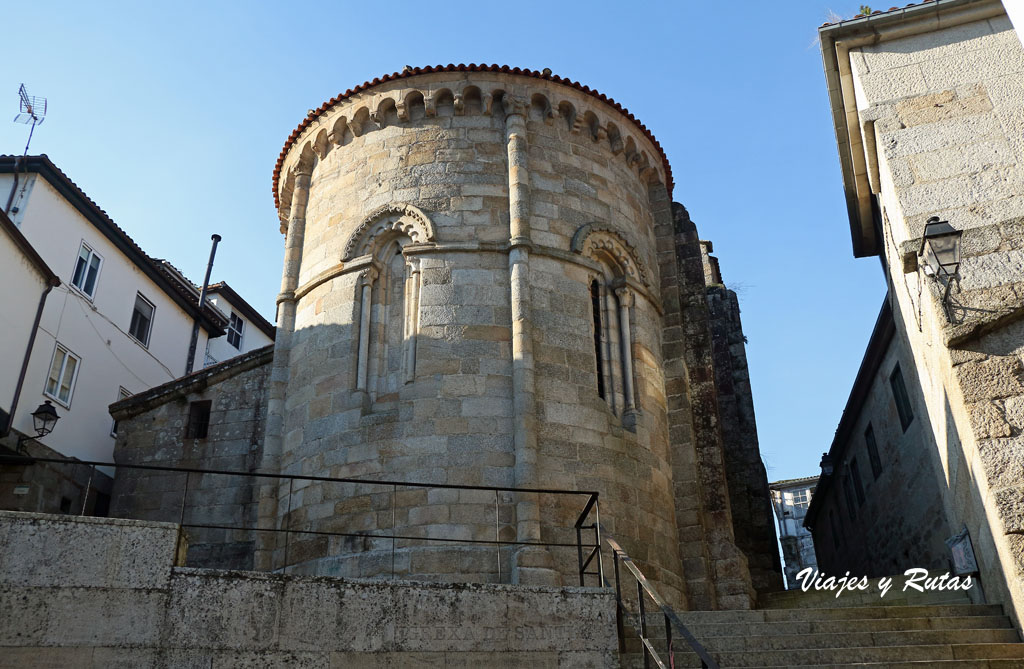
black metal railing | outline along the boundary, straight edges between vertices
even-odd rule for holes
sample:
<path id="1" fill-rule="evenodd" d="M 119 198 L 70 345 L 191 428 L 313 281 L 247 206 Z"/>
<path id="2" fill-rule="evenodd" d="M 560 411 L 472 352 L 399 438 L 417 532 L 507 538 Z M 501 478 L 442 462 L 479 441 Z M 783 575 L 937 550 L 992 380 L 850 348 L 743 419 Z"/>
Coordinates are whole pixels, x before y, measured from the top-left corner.
<path id="1" fill-rule="evenodd" d="M 617 603 L 616 612 L 616 619 L 621 651 L 625 651 L 625 635 L 624 622 L 627 617 L 636 621 L 633 625 L 641 643 L 645 669 L 649 669 L 652 662 L 661 669 L 675 668 L 674 647 L 674 632 L 686 641 L 690 648 L 700 659 L 705 669 L 718 669 L 718 664 L 685 626 L 674 611 L 659 595 L 630 557 L 612 537 L 605 533 L 604 540 L 612 550 L 615 594 Z M 651 600 L 663 618 L 665 634 L 665 650 L 667 661 L 663 660 L 657 650 L 648 623 L 647 599 Z M 621 571 L 620 566 L 624 567 L 636 583 L 637 600 L 635 613 L 629 610 L 623 595 Z"/>
<path id="2" fill-rule="evenodd" d="M 85 515 L 91 487 L 97 468 L 107 468 L 184 474 L 176 518 L 162 518 L 187 529 L 241 531 L 284 534 L 284 558 L 281 570 L 288 571 L 292 536 L 353 538 L 391 541 L 391 573 L 395 577 L 395 554 L 398 541 L 493 546 L 496 552 L 496 571 L 499 583 L 501 579 L 501 549 L 527 547 L 567 549 L 576 548 L 580 585 L 584 585 L 585 575 L 599 576 L 599 587 L 603 586 L 598 492 L 539 488 L 424 483 L 392 480 L 262 473 L 155 465 L 130 464 L 44 457 L 4 456 L 0 461 L 3 465 L 30 465 L 36 463 L 91 467 L 91 472 L 84 492 L 80 515 Z M 400 488 L 491 492 L 494 496 L 494 539 L 486 539 L 443 536 L 424 536 L 408 533 L 398 533 L 395 521 L 396 499 Z M 292 527 L 292 504 L 295 484 L 301 481 L 390 488 L 392 531 L 334 531 Z M 194 476 L 224 476 L 283 481 L 289 481 L 285 512 L 280 517 L 280 526 L 270 527 L 248 526 L 229 523 L 189 522 L 187 516 L 189 496 L 199 490 L 191 484 Z M 576 541 L 544 541 L 537 539 L 525 540 L 502 538 L 499 511 L 499 492 L 519 495 L 550 495 L 566 497 L 586 497 L 584 507 L 574 525 Z M 596 535 L 593 543 L 584 543 L 583 533 L 592 529 Z M 558 527 L 547 527 L 549 535 L 557 535 Z M 596 559 L 597 571 L 587 572 L 588 568 Z M 587 525 L 587 519 L 592 512 L 597 520 Z"/>

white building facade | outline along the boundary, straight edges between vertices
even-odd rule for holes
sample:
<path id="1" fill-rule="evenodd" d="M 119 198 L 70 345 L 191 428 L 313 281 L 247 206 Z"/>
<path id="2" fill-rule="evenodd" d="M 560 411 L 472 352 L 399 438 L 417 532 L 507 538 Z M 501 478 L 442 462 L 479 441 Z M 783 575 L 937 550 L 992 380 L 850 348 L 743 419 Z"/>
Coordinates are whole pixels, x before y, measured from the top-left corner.
<path id="1" fill-rule="evenodd" d="M 275 327 L 254 309 L 225 282 L 220 282 L 208 286 L 207 301 L 228 317 L 225 336 L 208 340 L 203 367 L 208 366 L 263 347 L 273 343 L 275 335 Z"/>
<path id="2" fill-rule="evenodd" d="M 88 460 L 110 461 L 117 427 L 107 409 L 110 403 L 184 375 L 193 323 L 199 318 L 198 367 L 209 337 L 224 336 L 227 318 L 209 305 L 200 313 L 193 293 L 134 243 L 96 204 L 44 155 L 24 158 L 0 157 L 0 191 L 9 202 L 9 215 L 15 226 L 61 280 L 46 299 L 30 355 L 19 402 L 12 423 L 13 430 L 34 435 L 31 413 L 42 401 L 52 401 L 60 416 L 57 428 L 42 441 L 64 456 Z M 5 314 L 15 307 L 12 301 L 37 299 L 40 291 L 23 267 L 4 265 L 4 285 L 20 287 L 5 292 Z M 25 349 L 26 328 L 0 328 L 4 350 L 12 352 L 20 365 Z M 5 389 L 9 382 L 9 364 L 3 368 Z"/>
<path id="3" fill-rule="evenodd" d="M 773 508 L 778 524 L 778 534 L 783 553 L 784 571 L 787 588 L 793 588 L 796 583 L 796 575 L 806 567 L 816 568 L 816 564 L 813 534 L 802 524 L 818 481 L 817 476 L 779 481 L 769 484 Z"/>

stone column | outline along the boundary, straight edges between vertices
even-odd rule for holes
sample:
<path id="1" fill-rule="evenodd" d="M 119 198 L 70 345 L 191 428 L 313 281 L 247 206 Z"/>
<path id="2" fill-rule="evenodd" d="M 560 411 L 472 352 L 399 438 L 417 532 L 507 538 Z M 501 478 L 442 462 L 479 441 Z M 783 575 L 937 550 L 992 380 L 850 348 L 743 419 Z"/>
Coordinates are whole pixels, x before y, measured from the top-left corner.
<path id="1" fill-rule="evenodd" d="M 416 344 L 419 328 L 420 263 L 418 257 L 407 260 L 406 266 L 407 276 L 405 286 L 405 305 L 403 354 L 404 378 L 404 383 L 410 383 L 415 380 Z"/>
<path id="2" fill-rule="evenodd" d="M 529 222 L 530 203 L 529 198 L 528 148 L 524 101 L 507 95 L 502 101 L 506 112 L 506 132 L 509 174 L 510 243 L 509 260 L 513 368 L 512 375 L 515 464 L 515 486 L 537 486 L 537 439 L 535 423 L 536 405 L 530 305 L 529 260 L 531 245 Z M 551 556 L 546 550 L 521 548 L 515 552 L 513 581 L 522 584 L 558 584 L 559 576 L 551 567 Z M 535 495 L 520 495 L 516 505 L 517 541 L 537 541 L 541 540 L 540 507 Z"/>
<path id="3" fill-rule="evenodd" d="M 624 286 L 614 289 L 619 305 L 619 322 L 622 363 L 624 406 L 624 414 L 635 415 L 635 400 L 632 353 L 631 328 L 631 310 L 634 304 L 634 296 L 631 290 Z"/>
<path id="4" fill-rule="evenodd" d="M 312 167 L 304 162 L 295 168 L 295 179 L 286 239 L 281 291 L 277 299 L 278 313 L 274 355 L 268 392 L 267 419 L 263 453 L 259 471 L 266 473 L 280 473 L 284 429 L 286 393 L 288 384 L 291 338 L 294 330 L 296 309 L 295 291 L 298 285 L 303 249 L 306 207 Z M 271 480 L 261 487 L 257 514 L 259 527 L 275 528 L 278 521 L 277 495 L 279 482 Z M 267 533 L 261 533 L 257 539 L 256 568 L 261 570 L 273 568 L 273 551 L 277 541 Z"/>
<path id="5" fill-rule="evenodd" d="M 358 342 L 357 376 L 356 389 L 362 391 L 367 391 L 369 341 L 372 310 L 372 286 L 378 272 L 373 268 L 368 268 L 359 274 L 360 308 Z"/>

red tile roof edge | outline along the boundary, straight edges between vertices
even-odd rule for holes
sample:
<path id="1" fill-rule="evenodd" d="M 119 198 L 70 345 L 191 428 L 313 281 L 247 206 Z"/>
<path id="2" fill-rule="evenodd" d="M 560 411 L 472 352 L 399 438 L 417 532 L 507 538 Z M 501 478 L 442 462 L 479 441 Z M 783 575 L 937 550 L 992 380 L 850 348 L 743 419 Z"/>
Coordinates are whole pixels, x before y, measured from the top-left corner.
<path id="1" fill-rule="evenodd" d="M 820 27 L 822 28 L 839 25 L 846 22 L 865 18 L 874 17 L 880 15 L 887 14 L 905 9 L 917 7 L 924 4 L 935 2 L 937 0 L 922 0 L 921 2 L 915 3 L 910 3 L 902 7 L 893 6 L 886 10 L 875 10 L 869 15 L 859 13 L 849 19 L 845 19 L 835 22 L 825 22 Z"/>
<path id="2" fill-rule="evenodd" d="M 274 167 L 272 190 L 276 209 L 279 205 L 277 184 L 286 154 L 300 135 L 314 119 L 335 105 L 356 94 L 383 83 L 424 74 L 456 72 L 494 72 L 517 75 L 546 80 L 564 85 L 585 93 L 611 106 L 628 118 L 652 143 L 657 149 L 661 157 L 666 176 L 666 186 L 671 199 L 674 184 L 671 167 L 663 148 L 649 129 L 624 107 L 613 99 L 585 85 L 555 75 L 522 68 L 497 65 L 474 64 L 442 65 L 412 68 L 373 79 L 346 91 L 325 102 L 318 108 L 309 113 L 288 137 Z"/>

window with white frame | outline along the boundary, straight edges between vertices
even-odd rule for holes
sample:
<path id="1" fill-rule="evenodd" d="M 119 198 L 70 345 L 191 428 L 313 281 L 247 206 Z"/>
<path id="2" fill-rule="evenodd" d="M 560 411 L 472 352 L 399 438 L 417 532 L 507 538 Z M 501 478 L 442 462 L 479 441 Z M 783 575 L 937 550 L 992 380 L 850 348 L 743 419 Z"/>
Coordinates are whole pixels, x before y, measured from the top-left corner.
<path id="1" fill-rule="evenodd" d="M 152 325 L 153 318 L 155 309 L 154 305 L 140 294 L 137 294 L 129 328 L 129 334 L 144 346 L 148 346 Z"/>
<path id="2" fill-rule="evenodd" d="M 804 489 L 802 490 L 793 491 L 793 505 L 796 507 L 807 508 L 810 501 L 810 489 Z"/>
<path id="3" fill-rule="evenodd" d="M 129 397 L 133 394 L 121 386 L 118 392 L 117 401 L 121 401 Z M 118 422 L 115 418 L 112 423 L 111 436 L 116 438 L 118 431 Z"/>
<path id="4" fill-rule="evenodd" d="M 66 407 L 70 406 L 74 386 L 81 360 L 80 358 L 58 343 L 55 348 L 49 372 L 44 391 L 47 395 Z"/>
<path id="5" fill-rule="evenodd" d="M 228 343 L 238 350 L 242 348 L 245 321 L 232 310 L 230 317 L 227 334 Z"/>
<path id="6" fill-rule="evenodd" d="M 80 248 L 72 279 L 72 284 L 90 298 L 94 297 L 98 276 L 102 263 L 102 259 L 93 249 L 83 242 Z"/>

